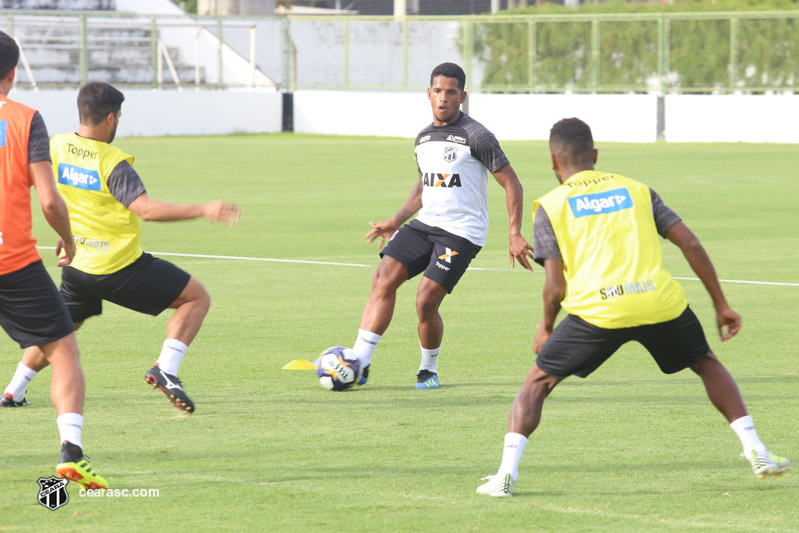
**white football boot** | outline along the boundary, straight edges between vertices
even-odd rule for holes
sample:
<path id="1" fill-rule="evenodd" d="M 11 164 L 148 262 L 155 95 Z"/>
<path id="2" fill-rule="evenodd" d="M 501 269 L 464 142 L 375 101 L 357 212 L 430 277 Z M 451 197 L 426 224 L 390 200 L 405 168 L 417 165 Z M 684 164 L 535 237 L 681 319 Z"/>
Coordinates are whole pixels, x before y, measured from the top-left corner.
<path id="1" fill-rule="evenodd" d="M 768 452 L 760 453 L 753 450 L 746 454 L 741 453 L 741 456 L 749 460 L 755 474 L 760 479 L 770 478 L 774 479 L 790 471 L 790 462 L 787 458 L 780 457 Z"/>
<path id="2" fill-rule="evenodd" d="M 481 480 L 488 481 L 477 488 L 475 493 L 482 494 L 494 497 L 511 497 L 513 493 L 514 480 L 510 474 L 503 476 L 496 474 L 497 475 L 487 476 Z"/>

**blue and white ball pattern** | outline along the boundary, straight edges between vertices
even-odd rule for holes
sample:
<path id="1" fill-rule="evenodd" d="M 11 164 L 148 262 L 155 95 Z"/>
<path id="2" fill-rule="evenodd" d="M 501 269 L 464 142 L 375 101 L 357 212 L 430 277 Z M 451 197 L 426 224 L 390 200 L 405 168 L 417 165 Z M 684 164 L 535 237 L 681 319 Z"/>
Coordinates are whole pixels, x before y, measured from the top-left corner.
<path id="1" fill-rule="evenodd" d="M 317 361 L 317 374 L 320 383 L 325 389 L 336 391 L 343 391 L 355 385 L 360 379 L 362 375 L 362 371 L 360 358 L 349 348 L 341 346 L 335 346 L 327 349 L 320 355 Z"/>

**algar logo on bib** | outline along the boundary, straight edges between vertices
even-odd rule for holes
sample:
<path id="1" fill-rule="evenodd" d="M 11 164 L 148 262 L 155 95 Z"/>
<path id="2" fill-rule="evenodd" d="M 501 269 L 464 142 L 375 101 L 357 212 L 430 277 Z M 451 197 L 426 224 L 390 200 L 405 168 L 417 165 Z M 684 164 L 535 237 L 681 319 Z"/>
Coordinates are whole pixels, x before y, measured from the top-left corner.
<path id="1" fill-rule="evenodd" d="M 58 178 L 58 182 L 64 185 L 87 190 L 100 191 L 102 188 L 98 172 L 95 170 L 87 169 L 65 163 L 59 163 Z"/>
<path id="2" fill-rule="evenodd" d="M 569 203 L 572 213 L 575 218 L 586 216 L 605 214 L 627 209 L 632 208 L 633 204 L 631 196 L 626 187 L 598 193 L 582 195 L 568 198 Z"/>

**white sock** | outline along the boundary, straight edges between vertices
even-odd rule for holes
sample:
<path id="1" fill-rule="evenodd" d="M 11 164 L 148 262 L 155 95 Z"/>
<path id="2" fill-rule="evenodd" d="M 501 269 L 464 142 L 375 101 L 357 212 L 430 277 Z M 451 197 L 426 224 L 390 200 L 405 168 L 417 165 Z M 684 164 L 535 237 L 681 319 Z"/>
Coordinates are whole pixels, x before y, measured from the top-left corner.
<path id="1" fill-rule="evenodd" d="M 737 434 L 743 446 L 744 453 L 747 454 L 753 450 L 759 453 L 766 453 L 766 448 L 760 439 L 755 429 L 753 420 L 751 416 L 744 416 L 733 421 L 730 426 Z"/>
<path id="2" fill-rule="evenodd" d="M 33 370 L 19 361 L 17 369 L 11 381 L 4 392 L 12 395 L 14 401 L 19 402 L 25 397 L 26 392 L 29 382 L 36 376 L 38 372 Z"/>
<path id="3" fill-rule="evenodd" d="M 178 369 L 184 355 L 189 347 L 177 339 L 165 339 L 157 364 L 161 370 L 166 373 L 174 376 L 178 376 Z"/>
<path id="4" fill-rule="evenodd" d="M 67 441 L 82 448 L 81 437 L 81 433 L 84 419 L 82 415 L 75 413 L 66 413 L 57 417 L 57 423 L 59 430 L 61 442 Z"/>
<path id="5" fill-rule="evenodd" d="M 418 371 L 427 370 L 434 373 L 437 373 L 437 365 L 441 347 L 433 349 L 426 349 L 420 345 L 421 351 L 421 363 Z"/>
<path id="6" fill-rule="evenodd" d="M 357 338 L 352 349 L 356 355 L 360 358 L 362 367 L 368 366 L 371 362 L 375 350 L 382 336 L 359 328 Z"/>
<path id="7" fill-rule="evenodd" d="M 497 473 L 499 475 L 503 475 L 510 474 L 514 481 L 518 478 L 518 465 L 529 438 L 517 433 L 506 433 L 504 440 L 504 445 L 502 462 Z"/>

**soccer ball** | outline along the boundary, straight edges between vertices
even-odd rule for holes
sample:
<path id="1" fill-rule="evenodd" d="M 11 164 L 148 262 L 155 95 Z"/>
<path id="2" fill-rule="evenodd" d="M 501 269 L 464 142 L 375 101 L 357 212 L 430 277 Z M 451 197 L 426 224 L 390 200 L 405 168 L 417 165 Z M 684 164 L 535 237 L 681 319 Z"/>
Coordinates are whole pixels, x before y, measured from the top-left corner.
<path id="1" fill-rule="evenodd" d="M 320 383 L 325 389 L 336 391 L 343 391 L 355 385 L 360 379 L 362 375 L 362 371 L 360 358 L 349 348 L 341 346 L 335 346 L 325 350 L 319 357 L 317 363 L 317 374 Z"/>

